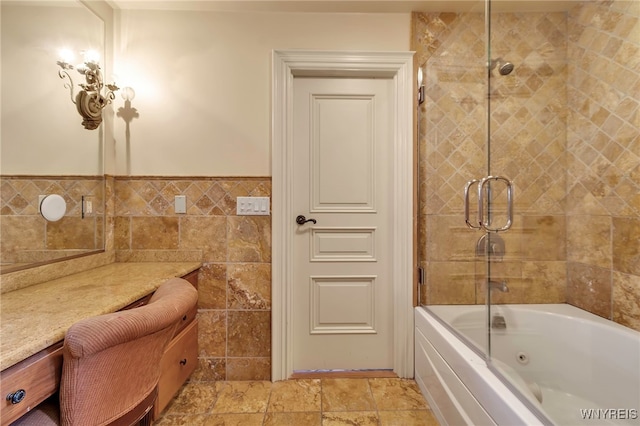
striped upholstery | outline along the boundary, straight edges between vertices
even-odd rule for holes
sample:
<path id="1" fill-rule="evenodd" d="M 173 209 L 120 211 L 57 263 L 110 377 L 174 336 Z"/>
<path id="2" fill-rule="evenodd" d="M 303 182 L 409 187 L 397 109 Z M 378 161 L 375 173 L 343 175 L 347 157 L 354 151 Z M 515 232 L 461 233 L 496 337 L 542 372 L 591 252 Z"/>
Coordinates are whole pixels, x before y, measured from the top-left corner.
<path id="1" fill-rule="evenodd" d="M 63 349 L 63 366 L 59 397 L 60 414 L 58 423 L 54 421 L 47 423 L 47 419 L 55 416 L 47 415 L 38 408 L 20 419 L 16 424 L 25 425 L 58 424 L 76 426 L 95 426 L 112 424 L 138 406 L 156 389 L 160 374 L 160 360 L 180 320 L 197 302 L 197 290 L 188 282 L 178 277 L 164 282 L 154 294 L 147 305 L 132 309 L 84 319 L 71 326 L 66 334 Z"/>

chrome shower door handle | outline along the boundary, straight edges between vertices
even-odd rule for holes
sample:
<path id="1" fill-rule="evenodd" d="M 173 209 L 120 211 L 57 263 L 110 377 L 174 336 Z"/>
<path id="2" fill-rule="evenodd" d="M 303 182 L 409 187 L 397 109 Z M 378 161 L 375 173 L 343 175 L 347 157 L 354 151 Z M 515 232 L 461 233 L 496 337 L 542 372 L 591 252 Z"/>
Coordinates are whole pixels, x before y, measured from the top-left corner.
<path id="1" fill-rule="evenodd" d="M 513 186 L 510 180 L 501 176 L 487 176 L 478 183 L 478 221 L 482 229 L 488 232 L 502 232 L 508 230 L 512 226 L 513 218 Z M 484 204 L 485 185 L 491 181 L 501 181 L 505 183 L 507 191 L 507 211 L 506 213 L 507 217 L 505 225 L 501 227 L 492 228 L 489 220 L 484 218 Z"/>
<path id="2" fill-rule="evenodd" d="M 481 226 L 472 224 L 470 220 L 469 203 L 469 194 L 471 186 L 475 184 L 479 184 L 480 181 L 478 179 L 474 179 L 466 183 L 464 190 L 464 208 L 465 222 L 469 228 L 476 229 L 481 229 Z"/>

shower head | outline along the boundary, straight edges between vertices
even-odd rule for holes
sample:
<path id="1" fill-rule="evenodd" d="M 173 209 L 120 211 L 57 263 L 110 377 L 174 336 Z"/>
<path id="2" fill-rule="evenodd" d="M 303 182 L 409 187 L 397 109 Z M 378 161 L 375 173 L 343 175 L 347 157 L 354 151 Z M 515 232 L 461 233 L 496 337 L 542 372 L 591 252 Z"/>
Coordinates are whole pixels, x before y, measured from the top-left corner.
<path id="1" fill-rule="evenodd" d="M 505 61 L 501 58 L 496 58 L 498 59 L 491 60 L 489 67 L 490 70 L 497 68 L 500 75 L 507 75 L 511 73 L 514 69 L 514 67 L 513 63 L 506 61 Z"/>

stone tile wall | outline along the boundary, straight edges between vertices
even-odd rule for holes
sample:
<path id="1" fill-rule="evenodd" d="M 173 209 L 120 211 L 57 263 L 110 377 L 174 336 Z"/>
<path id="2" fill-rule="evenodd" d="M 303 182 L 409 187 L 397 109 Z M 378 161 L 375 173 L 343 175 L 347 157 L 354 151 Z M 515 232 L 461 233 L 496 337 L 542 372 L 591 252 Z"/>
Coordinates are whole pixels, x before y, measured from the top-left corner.
<path id="1" fill-rule="evenodd" d="M 427 283 L 422 292 L 423 302 L 434 304 L 464 304 L 485 303 L 487 265 L 476 254 L 476 245 L 483 232 L 470 231 L 464 223 L 463 189 L 467 181 L 484 177 L 491 173 L 505 176 L 514 182 L 516 190 L 513 226 L 509 232 L 500 234 L 505 242 L 506 256 L 491 264 L 492 276 L 508 282 L 509 293 L 492 293 L 495 303 L 565 303 L 566 269 L 566 223 L 564 214 L 566 123 L 566 96 L 564 86 L 566 79 L 566 37 L 566 16 L 561 13 L 528 13 L 525 17 L 512 13 L 495 14 L 492 29 L 493 55 L 515 63 L 516 69 L 505 77 L 494 70 L 490 79 L 491 101 L 491 145 L 487 153 L 486 63 L 484 17 L 483 13 L 414 13 L 413 18 L 413 47 L 417 65 L 424 64 L 426 101 L 420 106 L 419 165 L 418 248 L 420 263 L 426 271 Z M 505 223 L 505 195 L 503 186 L 495 185 L 493 204 L 498 207 L 495 215 L 496 225 Z M 487 170 L 487 155 L 491 157 L 491 172 Z M 472 195 L 471 204 L 478 200 Z"/>
<path id="2" fill-rule="evenodd" d="M 114 187 L 115 196 L 114 243 L 117 261 L 167 261 L 190 260 L 204 263 L 199 275 L 199 353 L 200 367 L 191 379 L 195 380 L 269 380 L 271 372 L 271 216 L 236 216 L 236 196 L 271 196 L 271 178 L 182 178 L 116 177 Z M 174 195 L 187 195 L 187 214 L 175 214 L 174 209 Z"/>
<path id="3" fill-rule="evenodd" d="M 569 69 L 567 89 L 569 99 L 567 165 L 567 244 L 568 278 L 567 302 L 640 331 L 640 3 L 636 1 L 582 2 L 568 14 L 569 33 L 568 42 Z"/>
<path id="4" fill-rule="evenodd" d="M 0 257 L 4 268 L 48 261 L 103 248 L 105 236 L 104 225 L 104 178 L 92 176 L 49 177 L 45 176 L 11 176 L 5 175 L 0 178 Z M 60 194 L 67 202 L 67 212 L 61 220 L 54 222 L 47 222 L 39 213 L 39 195 Z M 90 197 L 94 211 L 82 217 L 82 196 Z"/>
<path id="5" fill-rule="evenodd" d="M 631 1 L 580 2 L 568 13 L 504 13 L 493 15 L 492 55 L 514 62 L 516 68 L 509 76 L 499 76 L 495 70 L 491 78 L 491 173 L 504 174 L 516 183 L 514 226 L 504 236 L 508 253 L 502 262 L 491 264 L 493 276 L 509 281 L 510 293 L 492 295 L 497 303 L 570 303 L 640 331 L 640 40 L 640 3 Z M 412 49 L 416 51 L 416 66 L 426 62 L 426 101 L 420 108 L 419 160 L 418 255 L 421 266 L 427 271 L 427 283 L 422 292 L 422 303 L 444 304 L 484 303 L 486 264 L 475 257 L 475 245 L 480 232 L 471 232 L 464 226 L 462 189 L 468 180 L 486 175 L 486 117 L 484 24 L 482 14 L 414 13 L 412 17 Z"/>

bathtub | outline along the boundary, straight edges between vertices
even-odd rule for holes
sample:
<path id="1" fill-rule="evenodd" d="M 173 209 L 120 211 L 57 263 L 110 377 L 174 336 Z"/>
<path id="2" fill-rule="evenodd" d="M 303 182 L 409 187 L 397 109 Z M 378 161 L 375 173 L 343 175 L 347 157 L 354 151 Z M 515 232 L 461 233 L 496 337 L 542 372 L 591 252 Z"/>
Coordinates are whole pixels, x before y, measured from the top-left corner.
<path id="1" fill-rule="evenodd" d="M 436 416 L 443 425 L 618 425 L 640 425 L 640 333 L 567 304 L 543 305 L 494 305 L 490 313 L 504 317 L 506 329 L 492 329 L 491 360 L 488 364 L 483 354 L 487 344 L 487 311 L 484 305 L 429 306 L 415 308 L 416 381 Z M 451 324 L 455 331 L 443 323 Z"/>

